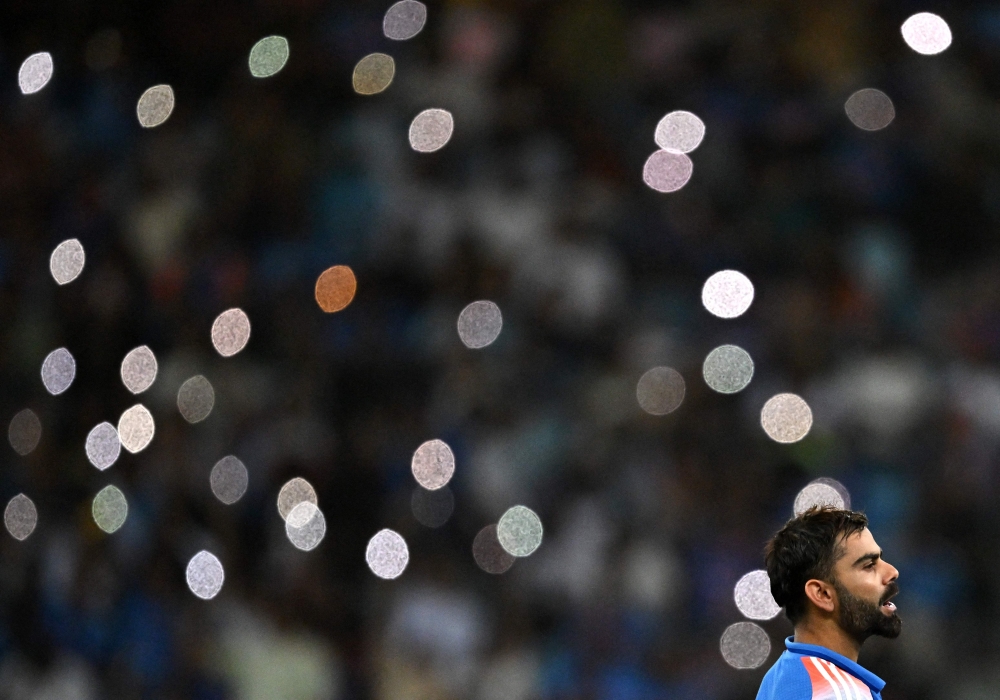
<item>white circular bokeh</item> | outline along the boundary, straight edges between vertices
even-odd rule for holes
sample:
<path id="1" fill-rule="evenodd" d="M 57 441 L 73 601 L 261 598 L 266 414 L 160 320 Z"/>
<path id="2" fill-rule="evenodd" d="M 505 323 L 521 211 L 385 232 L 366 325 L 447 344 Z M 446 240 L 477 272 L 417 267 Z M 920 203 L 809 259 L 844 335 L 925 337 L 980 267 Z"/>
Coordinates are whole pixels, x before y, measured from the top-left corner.
<path id="1" fill-rule="evenodd" d="M 780 614 L 781 608 L 773 598 L 770 587 L 770 580 L 766 570 L 754 570 L 741 577 L 734 588 L 734 599 L 737 607 L 744 616 L 753 620 L 769 620 Z"/>
<path id="2" fill-rule="evenodd" d="M 65 348 L 58 348 L 50 353 L 43 362 L 41 369 L 41 377 L 43 384 L 48 392 L 53 395 L 59 395 L 66 391 L 74 381 L 76 373 L 76 363 L 72 354 Z"/>
<path id="3" fill-rule="evenodd" d="M 95 524 L 107 534 L 111 534 L 120 529 L 127 519 L 128 509 L 127 499 L 122 491 L 114 485 L 108 485 L 95 496 L 92 503 L 92 514 Z"/>
<path id="4" fill-rule="evenodd" d="M 543 528 L 540 518 L 533 510 L 521 505 L 516 505 L 507 510 L 500 519 L 497 525 L 497 537 L 504 550 L 516 557 L 526 557 L 535 552 L 542 543 L 543 535 Z"/>
<path id="5" fill-rule="evenodd" d="M 121 449 L 121 444 L 117 430 L 108 422 L 102 422 L 96 426 L 88 433 L 85 444 L 85 451 L 88 459 L 93 466 L 102 471 L 106 470 L 116 462 L 120 455 Z"/>
<path id="6" fill-rule="evenodd" d="M 754 372 L 754 364 L 749 354 L 740 347 L 733 345 L 723 345 L 714 349 L 707 355 L 702 368 L 703 376 L 706 383 L 714 391 L 725 394 L 731 394 L 740 392 L 750 383 Z"/>
<path id="7" fill-rule="evenodd" d="M 232 308 L 221 313 L 213 323 L 211 331 L 211 338 L 213 346 L 222 357 L 230 357 L 241 351 L 247 345 L 251 331 L 251 325 L 248 316 L 242 309 Z"/>
<path id="8" fill-rule="evenodd" d="M 907 45 L 916 52 L 925 55 L 932 55 L 940 53 L 947 49 L 952 43 L 952 33 L 946 21 L 938 15 L 927 12 L 921 12 L 911 16 L 901 25 L 901 33 Z"/>
<path id="9" fill-rule="evenodd" d="M 277 508 L 282 519 L 286 521 L 291 511 L 301 503 L 308 502 L 314 505 L 318 505 L 318 499 L 314 487 L 306 480 L 300 477 L 295 477 L 284 484 L 279 492 L 277 500 Z"/>
<path id="10" fill-rule="evenodd" d="M 37 508 L 31 499 L 22 493 L 12 498 L 5 508 L 4 519 L 5 526 L 10 535 L 20 541 L 25 540 L 36 528 L 38 520 Z"/>
<path id="11" fill-rule="evenodd" d="M 373 573 L 377 576 L 384 579 L 394 579 L 400 576 L 406 568 L 409 561 L 409 552 L 406 542 L 400 534 L 390 529 L 383 529 L 374 535 L 369 542 L 366 549 L 366 562 Z"/>
<path id="12" fill-rule="evenodd" d="M 830 484 L 819 482 L 813 482 L 804 487 L 797 495 L 793 504 L 793 515 L 798 516 L 815 507 L 822 507 L 827 506 L 839 509 L 845 508 L 846 504 L 844 498 L 836 488 Z"/>
<path id="13" fill-rule="evenodd" d="M 895 117 L 895 109 L 891 99 L 883 92 L 874 88 L 864 88 L 853 93 L 847 100 L 844 106 L 845 112 L 851 122 L 860 129 L 867 131 L 876 131 L 887 127 Z"/>
<path id="14" fill-rule="evenodd" d="M 248 472 L 243 462 L 233 455 L 228 455 L 219 460 L 213 467 L 210 474 L 210 487 L 216 498 L 225 505 L 231 505 L 237 502 L 245 493 L 248 485 Z"/>
<path id="15" fill-rule="evenodd" d="M 436 151 L 444 147 L 452 137 L 454 126 L 454 120 L 451 113 L 442 109 L 428 109 L 419 113 L 412 121 L 409 130 L 409 141 L 412 149 L 418 152 L 427 153 Z"/>
<path id="16" fill-rule="evenodd" d="M 198 597 L 204 600 L 213 599 L 221 590 L 225 578 L 224 569 L 219 559 L 213 554 L 203 549 L 191 558 L 186 568 L 186 580 L 189 590 Z"/>
<path id="17" fill-rule="evenodd" d="M 384 15 L 383 24 L 383 33 L 389 39 L 397 41 L 404 41 L 412 38 L 421 32 L 427 22 L 427 6 L 417 0 L 401 0 L 391 6 Z"/>
<path id="18" fill-rule="evenodd" d="M 430 491 L 436 490 L 446 486 L 454 475 L 455 467 L 455 456 L 450 447 L 443 440 L 435 439 L 422 443 L 414 453 L 411 462 L 411 470 L 417 482 L 424 488 Z"/>
<path id="19" fill-rule="evenodd" d="M 40 52 L 31 55 L 24 60 L 18 72 L 18 81 L 21 92 L 26 95 L 36 93 L 45 87 L 51 79 L 54 71 L 54 64 L 51 54 L 47 52 Z"/>
<path id="20" fill-rule="evenodd" d="M 761 425 L 768 436 L 779 443 L 793 443 L 802 440 L 809 432 L 813 423 L 812 411 L 806 401 L 800 396 L 790 393 L 782 393 L 774 396 L 767 401 L 761 410 Z"/>
<path id="21" fill-rule="evenodd" d="M 712 275 L 708 278 L 703 286 L 701 296 L 703 305 L 709 312 L 718 317 L 726 319 L 736 318 L 748 310 L 754 298 L 754 287 L 751 281 L 742 273 L 735 270 L 723 270 Z"/>
<path id="22" fill-rule="evenodd" d="M 123 447 L 133 454 L 141 451 L 149 445 L 155 434 L 155 424 L 152 414 L 141 404 L 137 404 L 124 411 L 120 418 L 117 429 L 120 441 Z"/>
<path id="23" fill-rule="evenodd" d="M 494 342 L 501 332 L 503 323 L 500 309 L 494 302 L 484 300 L 471 303 L 464 308 L 458 317 L 457 328 L 460 339 L 465 346 L 471 349 L 481 349 L 488 346 Z"/>
<path id="24" fill-rule="evenodd" d="M 148 346 L 144 345 L 133 349 L 124 357 L 120 369 L 120 376 L 125 387 L 133 394 L 139 394 L 148 389 L 155 381 L 158 371 L 158 365 L 155 355 Z"/>
<path id="25" fill-rule="evenodd" d="M 700 118 L 691 112 L 679 110 L 665 115 L 658 123 L 654 133 L 654 140 L 661 149 L 677 153 L 688 153 L 696 149 L 701 143 L 705 134 L 705 124 Z"/>
<path id="26" fill-rule="evenodd" d="M 58 285 L 65 285 L 76 279 L 83 271 L 86 260 L 84 248 L 78 239 L 73 238 L 64 241 L 57 245 L 50 257 L 50 273 Z"/>
<path id="27" fill-rule="evenodd" d="M 681 374 L 671 367 L 654 367 L 644 373 L 637 382 L 636 393 L 637 400 L 642 410 L 650 414 L 659 416 L 668 414 L 679 408 L 683 401 L 686 393 L 686 384 Z"/>
<path id="28" fill-rule="evenodd" d="M 38 415 L 30 409 L 23 409 L 12 417 L 8 430 L 8 439 L 11 446 L 18 455 L 25 456 L 33 451 L 39 443 L 42 433 L 42 426 Z"/>
<path id="29" fill-rule="evenodd" d="M 189 423 L 194 424 L 205 420 L 212 412 L 215 401 L 214 389 L 208 379 L 202 375 L 195 375 L 184 382 L 179 389 L 177 396 L 177 407 L 183 418 Z"/>
<path id="30" fill-rule="evenodd" d="M 725 662 L 734 668 L 742 670 L 758 668 L 766 661 L 771 649 L 770 639 L 765 630 L 755 623 L 751 622 L 738 622 L 727 627 L 720 638 L 720 650 Z"/>
<path id="31" fill-rule="evenodd" d="M 175 105 L 175 96 L 171 86 L 164 84 L 148 88 L 141 96 L 137 103 L 136 112 L 138 120 L 143 128 L 152 128 L 162 125 L 171 115 Z"/>
<path id="32" fill-rule="evenodd" d="M 649 156 L 643 167 L 643 182 L 653 190 L 663 193 L 669 193 L 677 191 L 684 187 L 692 177 L 693 171 L 693 163 L 687 154 L 664 150 L 659 150 Z"/>
<path id="33" fill-rule="evenodd" d="M 285 522 L 286 536 L 295 547 L 303 551 L 310 551 L 320 544 L 325 536 L 327 528 L 325 518 L 322 512 L 315 504 L 305 501 L 295 506 L 289 513 Z"/>

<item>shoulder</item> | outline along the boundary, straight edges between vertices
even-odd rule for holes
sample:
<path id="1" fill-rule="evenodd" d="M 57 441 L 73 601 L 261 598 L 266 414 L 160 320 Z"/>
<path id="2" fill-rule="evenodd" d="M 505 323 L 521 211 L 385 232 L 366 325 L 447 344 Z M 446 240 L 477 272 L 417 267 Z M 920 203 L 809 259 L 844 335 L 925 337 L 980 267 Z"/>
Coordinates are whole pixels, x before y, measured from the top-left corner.
<path id="1" fill-rule="evenodd" d="M 807 667 L 808 657 L 786 651 L 778 659 L 765 675 L 758 693 L 757 700 L 811 700 L 815 697 L 812 679 Z"/>

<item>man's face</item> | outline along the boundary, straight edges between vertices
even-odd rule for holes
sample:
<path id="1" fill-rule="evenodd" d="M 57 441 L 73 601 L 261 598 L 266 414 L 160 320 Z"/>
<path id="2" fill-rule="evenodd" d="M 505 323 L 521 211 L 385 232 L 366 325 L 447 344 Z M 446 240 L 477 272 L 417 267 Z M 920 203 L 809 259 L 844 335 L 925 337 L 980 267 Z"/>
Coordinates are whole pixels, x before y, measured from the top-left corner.
<path id="1" fill-rule="evenodd" d="M 834 587 L 837 592 L 841 627 L 859 642 L 873 635 L 894 638 L 901 633 L 901 621 L 896 611 L 896 605 L 889 600 L 900 590 L 897 583 L 898 571 L 881 557 L 882 553 L 869 530 L 865 529 L 843 541 L 844 550 L 834 567 Z"/>

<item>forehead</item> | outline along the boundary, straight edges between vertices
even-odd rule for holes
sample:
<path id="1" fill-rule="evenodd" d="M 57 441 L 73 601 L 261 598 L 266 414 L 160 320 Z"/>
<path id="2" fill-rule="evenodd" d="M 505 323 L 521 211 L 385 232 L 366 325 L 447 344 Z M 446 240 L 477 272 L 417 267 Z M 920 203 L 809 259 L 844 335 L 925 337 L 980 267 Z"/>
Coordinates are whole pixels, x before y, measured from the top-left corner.
<path id="1" fill-rule="evenodd" d="M 848 564 L 852 563 L 865 554 L 880 552 L 880 549 L 870 531 L 867 527 L 862 530 L 849 536 L 842 541 L 841 548 L 841 554 L 837 561 L 840 563 L 846 560 Z"/>

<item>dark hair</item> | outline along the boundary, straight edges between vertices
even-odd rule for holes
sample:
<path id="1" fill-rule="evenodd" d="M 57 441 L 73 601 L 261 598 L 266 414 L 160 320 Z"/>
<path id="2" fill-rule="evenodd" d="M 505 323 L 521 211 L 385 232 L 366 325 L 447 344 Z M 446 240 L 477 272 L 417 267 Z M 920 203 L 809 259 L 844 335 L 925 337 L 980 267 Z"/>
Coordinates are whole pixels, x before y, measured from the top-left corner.
<path id="1" fill-rule="evenodd" d="M 802 618 L 806 610 L 805 582 L 813 578 L 831 582 L 832 569 L 843 549 L 842 543 L 849 536 L 863 530 L 868 524 L 867 517 L 863 513 L 824 506 L 811 508 L 788 522 L 773 537 L 768 543 L 765 550 L 765 565 L 770 581 L 771 593 L 777 603 L 785 609 L 785 614 L 794 626 Z"/>

